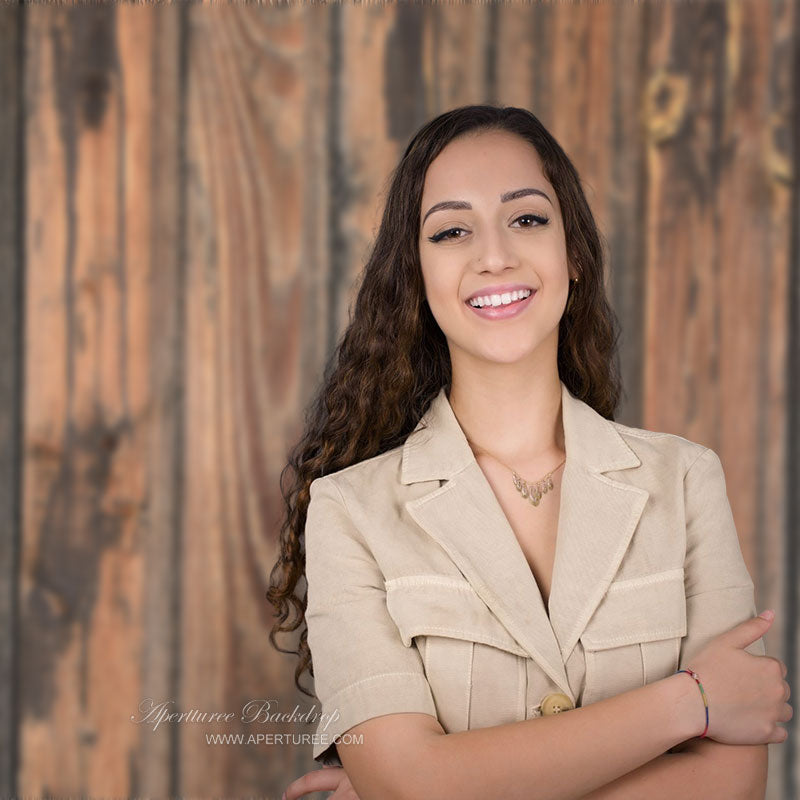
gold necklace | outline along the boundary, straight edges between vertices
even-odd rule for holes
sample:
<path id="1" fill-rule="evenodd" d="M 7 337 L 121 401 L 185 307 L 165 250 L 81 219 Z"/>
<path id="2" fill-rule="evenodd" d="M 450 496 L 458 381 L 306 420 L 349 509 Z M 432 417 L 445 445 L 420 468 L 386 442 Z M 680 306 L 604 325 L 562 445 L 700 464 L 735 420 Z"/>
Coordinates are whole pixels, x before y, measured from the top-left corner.
<path id="1" fill-rule="evenodd" d="M 490 456 L 512 472 L 515 487 L 522 497 L 529 500 L 532 505 L 538 506 L 543 495 L 554 488 L 552 475 L 559 467 L 565 463 L 566 457 L 562 462 L 549 472 L 540 480 L 532 483 L 524 479 L 512 468 L 507 465 L 498 458 L 484 449 L 477 446 L 468 440 L 471 447 Z"/>

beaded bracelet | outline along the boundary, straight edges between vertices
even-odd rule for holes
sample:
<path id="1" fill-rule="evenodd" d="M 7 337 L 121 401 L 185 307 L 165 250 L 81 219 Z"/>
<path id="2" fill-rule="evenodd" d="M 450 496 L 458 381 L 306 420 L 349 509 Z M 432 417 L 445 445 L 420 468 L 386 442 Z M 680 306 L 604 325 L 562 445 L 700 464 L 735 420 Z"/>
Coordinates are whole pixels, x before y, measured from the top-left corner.
<path id="1" fill-rule="evenodd" d="M 675 674 L 683 672 L 687 673 L 692 678 L 696 681 L 701 693 L 705 708 L 706 724 L 703 732 L 699 738 L 704 738 L 707 734 L 709 723 L 709 717 L 708 704 L 705 692 L 701 682 L 700 681 L 698 674 L 688 667 L 687 669 L 679 669 Z"/>

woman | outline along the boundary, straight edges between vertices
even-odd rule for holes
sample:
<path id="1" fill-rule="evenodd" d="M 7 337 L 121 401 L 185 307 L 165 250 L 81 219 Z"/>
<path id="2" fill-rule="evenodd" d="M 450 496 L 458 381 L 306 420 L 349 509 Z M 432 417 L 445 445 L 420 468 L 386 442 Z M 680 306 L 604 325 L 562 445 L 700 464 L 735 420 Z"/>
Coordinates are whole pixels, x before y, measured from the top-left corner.
<path id="1" fill-rule="evenodd" d="M 315 689 L 323 711 L 312 756 L 332 768 L 307 774 L 288 787 L 286 798 L 334 788 L 334 798 L 528 798 L 643 796 L 678 797 L 688 783 L 703 797 L 764 796 L 768 742 L 783 742 L 792 712 L 783 662 L 764 655 L 763 635 L 772 621 L 755 615 L 753 584 L 741 555 L 719 459 L 712 450 L 675 435 L 635 429 L 613 421 L 621 387 L 615 371 L 616 322 L 604 294 L 603 255 L 599 236 L 574 167 L 552 136 L 529 110 L 467 105 L 436 117 L 414 136 L 394 173 L 377 239 L 364 273 L 353 316 L 290 462 L 295 474 L 269 596 L 281 614 L 272 633 L 308 624 L 300 639 L 296 682 L 313 657 Z M 305 573 L 307 606 L 293 593 Z M 299 618 L 287 626 L 290 602 Z"/>

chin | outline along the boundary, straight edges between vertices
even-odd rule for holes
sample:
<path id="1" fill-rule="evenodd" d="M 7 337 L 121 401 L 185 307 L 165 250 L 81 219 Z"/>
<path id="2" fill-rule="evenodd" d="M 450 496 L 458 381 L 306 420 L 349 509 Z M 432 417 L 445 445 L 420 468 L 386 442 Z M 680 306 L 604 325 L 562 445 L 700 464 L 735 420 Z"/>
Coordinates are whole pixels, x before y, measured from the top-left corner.
<path id="1" fill-rule="evenodd" d="M 507 347 L 481 351 L 474 353 L 476 357 L 484 361 L 496 364 L 506 364 L 510 365 L 522 362 L 533 355 L 535 351 L 535 345 L 527 348 L 516 348 L 510 349 Z"/>

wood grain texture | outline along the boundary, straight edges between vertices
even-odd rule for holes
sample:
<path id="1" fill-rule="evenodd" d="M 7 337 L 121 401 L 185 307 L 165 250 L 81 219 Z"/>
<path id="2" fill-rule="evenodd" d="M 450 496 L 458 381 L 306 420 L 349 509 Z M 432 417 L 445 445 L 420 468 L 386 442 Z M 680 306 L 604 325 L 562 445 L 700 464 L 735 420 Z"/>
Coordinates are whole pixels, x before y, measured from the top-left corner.
<path id="1" fill-rule="evenodd" d="M 186 72 L 186 10 L 171 4 L 145 13 L 134 6 L 121 6 L 118 13 L 121 60 L 125 67 L 128 104 L 135 107 L 142 150 L 140 193 L 130 205 L 149 221 L 148 239 L 139 244 L 144 248 L 137 269 L 146 273 L 149 322 L 141 345 L 146 351 L 150 399 L 146 419 L 148 440 L 143 456 L 147 477 L 147 498 L 142 526 L 142 546 L 145 565 L 142 589 L 142 643 L 140 655 L 141 685 L 139 703 L 177 698 L 180 687 L 180 572 L 184 481 L 183 458 L 186 437 L 184 388 L 182 378 L 185 361 L 185 286 L 186 282 L 185 229 L 186 184 L 181 149 L 185 138 Z M 154 730 L 142 723 L 137 746 L 132 754 L 115 753 L 115 758 L 128 760 L 129 793 L 149 797 L 171 797 L 179 794 L 177 728 L 160 727 Z M 137 708 L 130 711 L 140 720 L 144 715 Z"/>
<path id="2" fill-rule="evenodd" d="M 756 502 L 775 507 L 780 504 L 774 472 L 784 473 L 785 410 L 775 403 L 783 390 L 785 355 L 787 251 L 773 247 L 777 237 L 786 236 L 789 187 L 769 168 L 773 104 L 786 102 L 771 92 L 776 21 L 757 2 L 739 4 L 698 6 L 676 15 L 669 6 L 660 6 L 652 20 L 651 79 L 648 87 L 650 203 L 648 338 L 651 343 L 646 380 L 648 425 L 674 431 L 714 448 L 723 460 L 748 565 L 756 575 L 756 537 L 766 521 Z M 755 491 L 736 492 L 734 487 L 753 486 Z M 785 9 L 782 27 L 792 24 Z"/>
<path id="3" fill-rule="evenodd" d="M 290 441 L 298 432 L 297 409 L 305 402 L 310 380 L 320 374 L 325 350 L 326 241 L 327 199 L 324 104 L 327 39 L 325 13 L 293 7 L 192 7 L 189 22 L 187 133 L 186 324 L 185 373 L 186 420 L 182 563 L 180 708 L 240 712 L 250 701 L 269 700 L 288 712 L 301 698 L 292 685 L 293 660 L 274 652 L 266 635 L 272 624 L 272 611 L 265 599 L 268 573 L 275 559 L 274 534 L 280 508 L 279 477 Z M 183 726 L 180 735 L 180 791 L 190 796 L 252 796 L 285 780 L 285 763 L 309 758 L 305 748 L 290 745 L 207 745 L 201 732 Z M 211 732 L 270 734 L 300 729 L 274 724 L 247 724 L 238 718 L 223 726 L 208 726 Z"/>
<path id="4" fill-rule="evenodd" d="M 174 462 L 174 439 L 165 434 L 179 416 L 162 387 L 153 391 L 153 377 L 175 371 L 170 310 L 179 296 L 175 284 L 175 203 L 160 181 L 174 177 L 175 157 L 169 148 L 174 93 L 174 66 L 162 66 L 154 93 L 155 29 L 174 24 L 175 12 L 145 13 L 129 7 L 27 8 L 25 91 L 29 109 L 26 121 L 26 368 L 23 533 L 20 579 L 20 668 L 19 789 L 21 796 L 68 795 L 118 796 L 142 791 L 165 792 L 169 786 L 169 744 L 130 720 L 147 692 L 168 693 L 171 667 L 171 511 L 173 483 L 162 470 Z M 175 49 L 168 33 L 160 56 Z M 146 771 L 140 759 L 150 753 Z"/>

